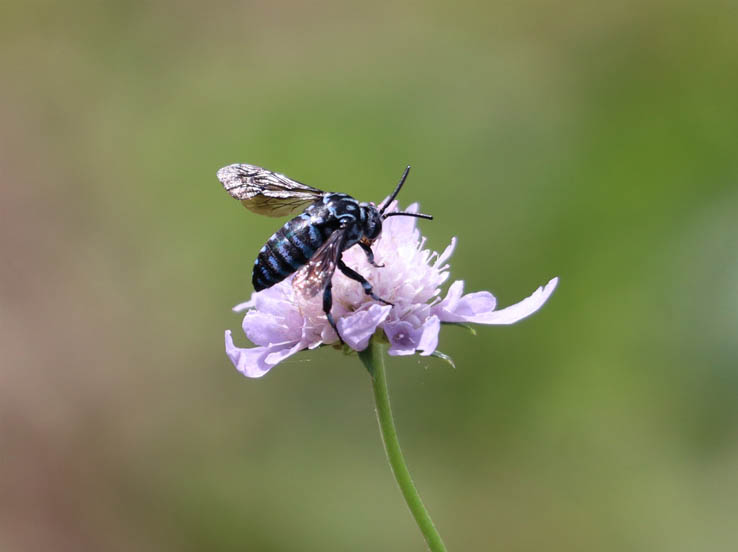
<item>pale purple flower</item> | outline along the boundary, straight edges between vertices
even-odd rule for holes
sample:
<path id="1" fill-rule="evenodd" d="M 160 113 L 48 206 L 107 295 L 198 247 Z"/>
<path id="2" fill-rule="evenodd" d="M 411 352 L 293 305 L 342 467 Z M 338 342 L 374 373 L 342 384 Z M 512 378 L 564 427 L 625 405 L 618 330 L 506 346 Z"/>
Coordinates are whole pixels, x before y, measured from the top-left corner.
<path id="1" fill-rule="evenodd" d="M 377 264 L 385 264 L 383 268 L 371 267 L 360 247 L 354 247 L 344 252 L 343 261 L 367 278 L 374 288 L 376 295 L 394 304 L 390 306 L 374 300 L 365 294 L 360 284 L 337 271 L 333 277 L 333 314 L 340 332 L 347 345 L 359 352 L 366 348 L 372 335 L 381 330 L 389 338 L 389 355 L 431 355 L 436 351 L 441 323 L 512 324 L 534 313 L 545 303 L 556 287 L 559 278 L 552 278 L 545 287 L 540 287 L 529 297 L 505 309 L 497 310 L 495 297 L 487 291 L 463 294 L 464 281 L 458 279 L 448 289 L 445 298 L 441 299 L 441 286 L 449 277 L 448 261 L 456 245 L 456 238 L 439 254 L 425 248 L 425 239 L 416 227 L 417 219 L 410 217 L 393 217 L 384 220 L 382 233 L 372 246 Z M 250 300 L 233 308 L 237 312 L 246 311 L 242 326 L 246 336 L 257 347 L 241 348 L 234 345 L 230 330 L 225 331 L 226 353 L 238 370 L 248 377 L 261 377 L 276 364 L 301 350 L 339 342 L 338 338 L 323 314 L 321 296 L 307 300 L 293 290 L 291 277 L 267 289 L 253 293 Z M 417 212 L 418 204 L 413 204 L 406 211 Z M 397 210 L 394 205 L 388 211 Z"/>

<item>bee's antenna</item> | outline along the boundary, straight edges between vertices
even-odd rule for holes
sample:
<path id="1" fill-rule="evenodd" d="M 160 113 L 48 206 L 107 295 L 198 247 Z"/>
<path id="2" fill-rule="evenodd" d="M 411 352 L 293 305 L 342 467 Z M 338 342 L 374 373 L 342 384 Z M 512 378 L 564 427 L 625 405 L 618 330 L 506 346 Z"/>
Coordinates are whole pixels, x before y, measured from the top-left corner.
<path id="1" fill-rule="evenodd" d="M 384 205 L 380 210 L 380 214 L 383 214 L 387 208 L 397 196 L 405 181 L 407 177 L 411 167 L 407 166 L 397 186 L 390 197 Z"/>
<path id="2" fill-rule="evenodd" d="M 426 219 L 433 220 L 433 216 L 431 215 L 419 213 L 399 212 L 392 212 L 384 215 L 382 218 L 385 219 L 391 216 L 409 216 L 413 217 Z"/>

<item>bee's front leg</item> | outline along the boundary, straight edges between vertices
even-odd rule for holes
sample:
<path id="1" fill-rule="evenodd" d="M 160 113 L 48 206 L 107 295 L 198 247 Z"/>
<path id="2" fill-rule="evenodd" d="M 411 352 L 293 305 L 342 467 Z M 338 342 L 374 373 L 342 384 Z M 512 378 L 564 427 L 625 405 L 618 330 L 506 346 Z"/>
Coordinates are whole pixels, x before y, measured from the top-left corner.
<path id="1" fill-rule="evenodd" d="M 361 284 L 366 294 L 370 296 L 375 300 L 391 306 L 394 304 L 379 297 L 375 294 L 371 285 L 364 277 L 349 267 L 339 258 L 337 265 L 338 269 L 345 275 Z"/>
<path id="2" fill-rule="evenodd" d="M 374 254 L 369 244 L 363 241 L 359 241 L 358 243 L 365 253 L 370 264 L 375 267 L 380 268 L 384 267 L 386 265 L 380 265 L 376 264 L 374 258 Z"/>

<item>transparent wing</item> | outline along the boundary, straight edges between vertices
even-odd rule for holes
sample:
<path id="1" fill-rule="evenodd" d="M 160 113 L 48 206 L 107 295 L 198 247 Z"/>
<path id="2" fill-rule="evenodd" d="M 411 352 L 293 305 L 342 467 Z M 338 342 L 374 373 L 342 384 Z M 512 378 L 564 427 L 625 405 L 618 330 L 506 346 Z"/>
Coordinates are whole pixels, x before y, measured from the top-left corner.
<path id="1" fill-rule="evenodd" d="M 313 297 L 323 290 L 331 278 L 335 270 L 345 242 L 345 229 L 338 229 L 332 233 L 326 241 L 316 252 L 308 263 L 296 273 L 292 284 L 294 289 L 304 297 L 309 298 Z"/>
<path id="2" fill-rule="evenodd" d="M 320 190 L 295 181 L 283 175 L 253 165 L 243 164 L 233 164 L 222 168 L 217 173 L 217 177 L 231 196 L 239 200 L 248 209 L 259 214 L 276 217 L 284 216 L 299 210 L 303 210 L 310 204 L 323 197 L 324 192 Z"/>

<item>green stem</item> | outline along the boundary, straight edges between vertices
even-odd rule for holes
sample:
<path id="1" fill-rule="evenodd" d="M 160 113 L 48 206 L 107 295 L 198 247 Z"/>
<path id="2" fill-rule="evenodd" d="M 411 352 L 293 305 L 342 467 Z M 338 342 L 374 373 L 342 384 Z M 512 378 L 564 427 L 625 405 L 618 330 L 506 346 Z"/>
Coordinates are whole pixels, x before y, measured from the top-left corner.
<path id="1" fill-rule="evenodd" d="M 359 353 L 359 357 L 371 375 L 378 422 L 385 449 L 391 468 L 405 500 L 429 547 L 432 552 L 446 552 L 445 546 L 426 509 L 412 480 L 400 447 L 391 409 L 384 360 L 385 344 L 379 342 L 373 338 L 367 349 Z"/>

